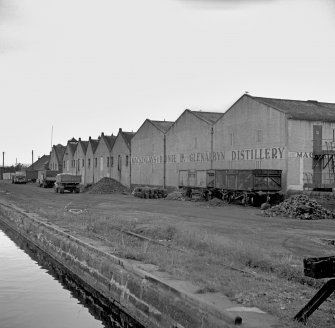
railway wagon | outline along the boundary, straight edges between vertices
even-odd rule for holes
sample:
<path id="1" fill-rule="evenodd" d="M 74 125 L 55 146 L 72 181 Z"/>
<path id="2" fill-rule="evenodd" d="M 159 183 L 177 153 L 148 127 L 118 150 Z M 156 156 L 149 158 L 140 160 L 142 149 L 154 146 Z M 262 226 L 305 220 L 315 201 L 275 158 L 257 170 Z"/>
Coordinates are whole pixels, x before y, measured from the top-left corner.
<path id="1" fill-rule="evenodd" d="M 227 169 L 224 170 L 183 170 L 179 171 L 179 187 L 187 189 L 188 195 L 192 197 L 196 195 L 197 197 L 201 196 L 207 199 L 215 197 L 227 200 L 229 202 L 239 201 L 243 204 L 251 204 L 257 206 L 264 202 L 275 203 L 279 202 L 284 198 L 281 192 L 282 186 L 282 170 L 262 169 L 241 170 Z"/>

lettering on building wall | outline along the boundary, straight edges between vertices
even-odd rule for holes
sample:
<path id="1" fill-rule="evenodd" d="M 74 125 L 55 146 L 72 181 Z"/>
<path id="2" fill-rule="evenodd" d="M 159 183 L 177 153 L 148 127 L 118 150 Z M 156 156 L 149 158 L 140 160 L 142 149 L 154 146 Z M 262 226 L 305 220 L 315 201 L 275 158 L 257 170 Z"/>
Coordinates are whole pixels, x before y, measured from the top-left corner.
<path id="1" fill-rule="evenodd" d="M 197 153 L 184 154 L 186 153 L 176 154 L 168 154 L 166 157 L 166 163 L 174 163 L 197 162 L 223 161 L 225 158 L 225 152 L 195 152 Z M 164 162 L 164 159 L 162 155 L 158 156 L 154 155 L 152 156 L 132 156 L 131 160 L 132 164 L 159 164 Z"/>
<path id="2" fill-rule="evenodd" d="M 284 147 L 275 147 L 271 148 L 262 148 L 248 149 L 236 150 L 232 150 L 231 155 L 231 159 L 232 161 L 255 160 L 262 160 L 279 159 L 283 159 L 284 157 Z"/>

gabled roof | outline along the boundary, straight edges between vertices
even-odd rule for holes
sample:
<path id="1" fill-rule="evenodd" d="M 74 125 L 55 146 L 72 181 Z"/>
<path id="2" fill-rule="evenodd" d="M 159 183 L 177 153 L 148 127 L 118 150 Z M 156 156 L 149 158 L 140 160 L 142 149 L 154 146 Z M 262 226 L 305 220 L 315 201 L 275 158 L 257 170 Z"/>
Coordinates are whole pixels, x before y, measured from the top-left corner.
<path id="1" fill-rule="evenodd" d="M 86 154 L 89 141 L 83 141 L 80 139 L 79 138 L 79 143 L 81 146 L 83 150 L 84 154 Z"/>
<path id="2" fill-rule="evenodd" d="M 122 130 L 120 127 L 118 135 L 121 135 L 123 138 L 125 142 L 129 149 L 130 149 L 130 146 L 131 140 L 136 133 L 134 132 L 128 132 L 122 131 Z"/>
<path id="3" fill-rule="evenodd" d="M 250 95 L 246 95 L 249 97 L 265 105 L 269 106 L 282 112 L 288 115 L 288 119 L 293 119 L 313 121 L 328 121 L 335 122 L 335 103 L 329 103 L 319 102 L 314 100 L 300 101 L 302 100 L 279 99 L 273 98 L 255 97 Z"/>
<path id="4" fill-rule="evenodd" d="M 113 135 L 109 136 L 102 135 L 103 140 L 104 139 L 107 146 L 109 150 L 110 151 L 111 151 L 114 145 L 116 138 L 117 137 L 112 134 Z"/>
<path id="5" fill-rule="evenodd" d="M 127 144 L 130 146 L 131 139 L 132 139 L 135 134 L 134 132 L 125 132 L 121 131 L 122 134 L 125 139 Z"/>
<path id="6" fill-rule="evenodd" d="M 30 166 L 26 169 L 29 170 L 43 170 L 48 169 L 50 159 L 50 155 L 44 155 L 41 157 Z"/>
<path id="7" fill-rule="evenodd" d="M 91 139 L 91 138 L 90 136 L 88 143 L 88 145 L 91 144 L 91 146 L 93 154 L 94 154 L 96 150 L 100 139 Z"/>
<path id="8" fill-rule="evenodd" d="M 210 124 L 213 124 L 217 122 L 224 114 L 224 113 L 217 112 L 213 112 L 195 111 L 190 110 L 188 111 L 194 114 L 194 115 Z"/>
<path id="9" fill-rule="evenodd" d="M 72 154 L 73 156 L 74 154 L 78 144 L 78 141 L 74 138 L 73 138 L 69 140 L 68 139 L 67 146 Z"/>
<path id="10" fill-rule="evenodd" d="M 149 120 L 148 118 L 148 121 L 152 123 L 155 127 L 161 131 L 161 132 L 166 133 L 168 129 L 172 126 L 174 122 L 170 121 L 165 121 Z"/>
<path id="11" fill-rule="evenodd" d="M 66 146 L 59 144 L 55 145 L 52 146 L 54 147 L 52 147 L 55 153 L 58 163 L 61 164 L 63 159 L 64 154 L 66 149 Z"/>

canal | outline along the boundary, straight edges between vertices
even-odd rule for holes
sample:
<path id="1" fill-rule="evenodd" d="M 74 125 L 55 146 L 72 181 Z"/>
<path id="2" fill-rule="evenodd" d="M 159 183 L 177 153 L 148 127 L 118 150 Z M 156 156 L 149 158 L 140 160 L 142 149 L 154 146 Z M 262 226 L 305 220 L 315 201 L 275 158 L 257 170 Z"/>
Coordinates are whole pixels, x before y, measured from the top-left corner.
<path id="1" fill-rule="evenodd" d="M 0 218 L 0 328 L 42 328 L 46 327 L 50 328 L 73 327 L 87 328 L 114 327 L 120 328 L 129 327 L 142 327 L 105 299 L 103 299 L 76 277 L 72 275 L 56 261 L 3 224 Z"/>

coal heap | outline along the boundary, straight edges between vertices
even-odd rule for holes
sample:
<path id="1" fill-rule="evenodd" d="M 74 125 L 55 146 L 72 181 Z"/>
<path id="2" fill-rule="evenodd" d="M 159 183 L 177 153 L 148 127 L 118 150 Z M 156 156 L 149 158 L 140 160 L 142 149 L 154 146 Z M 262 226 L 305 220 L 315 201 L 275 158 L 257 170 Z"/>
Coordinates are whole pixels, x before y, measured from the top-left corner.
<path id="1" fill-rule="evenodd" d="M 117 193 L 128 193 L 130 192 L 129 188 L 126 187 L 116 180 L 111 178 L 105 177 L 104 177 L 96 183 L 90 187 L 89 187 L 87 191 L 88 193 L 97 194 L 107 194 L 116 192 Z"/>
<path id="2" fill-rule="evenodd" d="M 298 195 L 294 195 L 289 198 L 283 202 L 277 205 L 266 210 L 261 213 L 265 216 L 270 217 L 280 216 L 298 219 L 305 220 L 335 219 L 335 213 L 325 208 L 321 205 L 315 200 L 308 197 L 307 195 L 300 194 Z"/>

